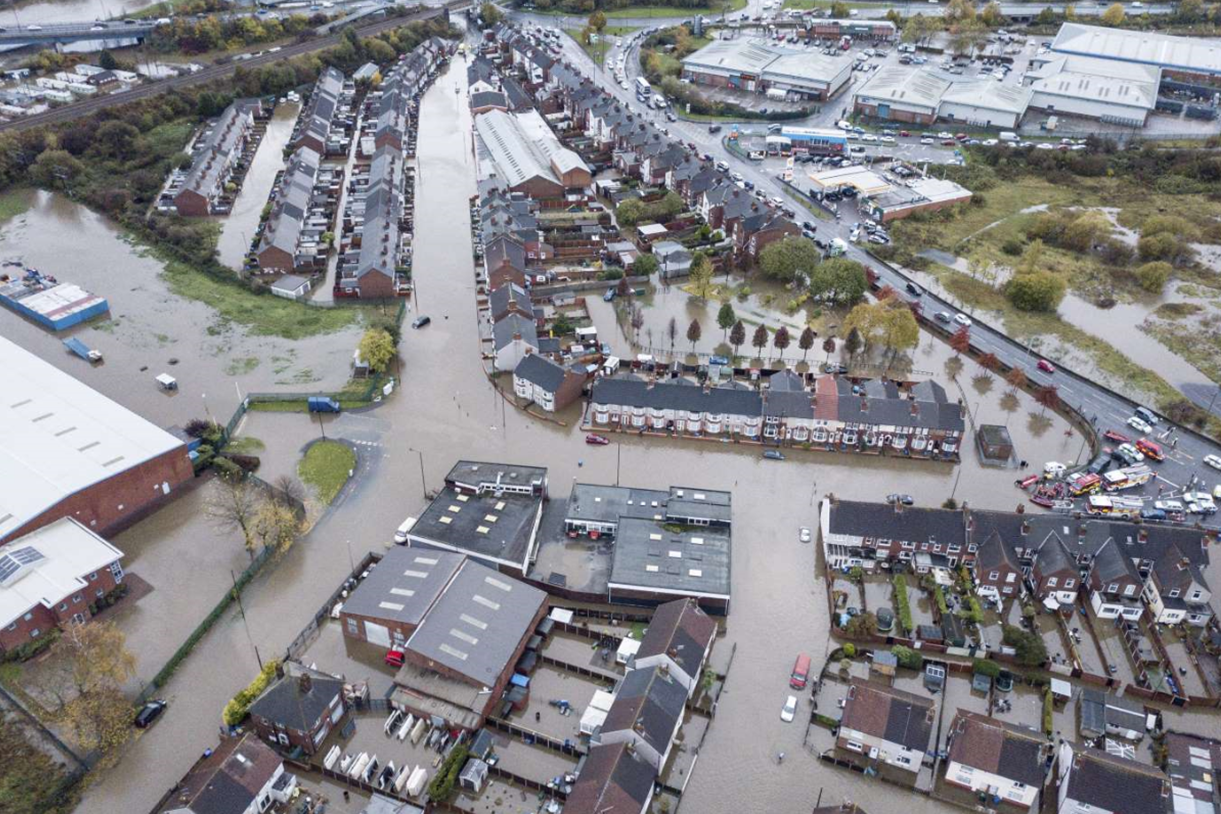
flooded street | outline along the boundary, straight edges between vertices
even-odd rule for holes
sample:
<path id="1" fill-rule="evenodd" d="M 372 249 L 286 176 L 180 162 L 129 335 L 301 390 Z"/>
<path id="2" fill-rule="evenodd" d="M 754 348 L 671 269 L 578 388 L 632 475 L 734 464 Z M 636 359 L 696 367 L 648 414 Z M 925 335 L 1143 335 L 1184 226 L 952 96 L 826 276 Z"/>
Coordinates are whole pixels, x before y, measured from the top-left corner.
<path id="1" fill-rule="evenodd" d="M 240 270 L 279 172 L 285 167 L 283 152 L 291 135 L 301 104 L 285 102 L 277 105 L 230 214 L 221 219 L 222 227 L 218 242 L 218 254 L 221 262 L 235 270 Z"/>
<path id="2" fill-rule="evenodd" d="M 257 670 L 255 646 L 263 659 L 279 655 L 364 552 L 385 546 L 404 517 L 421 514 L 425 488 L 435 488 L 459 457 L 548 466 L 551 496 L 564 499 L 574 481 L 615 482 L 616 450 L 586 447 L 577 428 L 541 422 L 506 406 L 485 376 L 480 361 L 467 202 L 475 190 L 465 64 L 459 58 L 422 100 L 414 275 L 417 291 L 407 321 L 418 313 L 432 316 L 430 327 L 406 331 L 400 348 L 403 380 L 401 389 L 381 407 L 326 418 L 325 435 L 359 442 L 356 479 L 308 537 L 254 581 L 244 595 L 245 623 L 235 608 L 221 619 L 164 690 L 171 706 L 157 726 L 141 734 L 117 766 L 90 788 L 78 810 L 90 814 L 147 811 L 204 749 L 214 745 L 222 706 Z M 804 726 L 779 721 L 794 656 L 809 652 L 818 668 L 831 646 L 824 585 L 815 575 L 815 545 L 798 542 L 799 526 L 817 527 L 817 500 L 829 492 L 851 499 L 880 500 L 891 490 L 912 494 L 919 506 L 938 505 L 952 494 L 978 507 L 1012 509 L 1023 496 L 1013 488 L 1014 471 L 982 468 L 969 447 L 961 465 L 794 451 L 785 462 L 763 460 L 756 446 L 623 438 L 620 482 L 650 489 L 682 484 L 734 492 L 733 610 L 712 659 L 723 670 L 736 646 L 728 682 L 685 795 L 685 812 L 798 811 L 812 807 L 821 790 L 824 805 L 850 799 L 869 811 L 930 814 L 951 808 L 819 763 L 803 749 Z M 240 389 L 272 389 L 286 376 L 318 376 L 306 389 L 342 384 L 358 330 L 288 343 L 220 325 L 212 308 L 166 293 L 157 262 L 133 251 L 104 220 L 68 202 L 39 194 L 32 211 L 3 227 L 0 257 L 15 256 L 111 298 L 113 326 L 85 328 L 86 338 L 106 350 L 108 362 L 95 370 L 60 351 L 58 338 L 0 310 L 0 330 L 158 424 L 178 423 L 198 414 L 203 392 L 213 415 L 227 418 Z M 936 376 L 981 421 L 1008 423 L 1019 455 L 1032 461 L 1072 460 L 1084 446 L 1059 417 L 1045 415 L 1025 396 L 1008 399 L 1001 380 L 973 378 L 982 371 L 968 361 L 955 386 L 943 372 L 951 352 L 924 334 L 911 364 Z M 266 442 L 264 477 L 292 471 L 302 446 L 317 437 L 320 426 L 304 414 L 251 413 L 240 431 Z M 240 558 L 228 544 L 214 556 L 189 561 L 191 569 L 206 570 L 209 597 Z M 183 390 L 168 399 L 151 382 L 173 355 Z M 166 591 L 195 589 L 181 576 L 150 570 L 141 576 Z M 611 310 L 591 291 L 594 320 L 606 335 L 616 334 Z M 196 546 L 205 551 L 216 543 L 206 520 L 192 518 Z M 688 312 L 684 294 L 673 288 L 657 316 Z M 703 320 L 705 336 L 720 341 L 714 312 Z M 146 547 L 151 520 L 133 530 Z M 79 237 L 67 247 L 54 237 L 69 231 Z M 281 373 L 273 359 L 291 356 L 292 364 Z M 137 557 L 147 565 L 157 559 L 143 546 Z M 824 358 L 818 343 L 810 358 Z"/>
<path id="3" fill-rule="evenodd" d="M 360 318 L 340 333 L 290 341 L 277 337 L 253 336 L 242 326 L 228 321 L 206 304 L 177 295 L 167 288 L 162 263 L 125 239 L 118 228 L 105 218 L 65 198 L 42 192 L 28 192 L 31 209 L 0 226 L 0 260 L 19 260 L 64 282 L 73 282 L 110 301 L 110 315 L 64 332 L 52 333 L 6 309 L 0 309 L 0 332 L 161 426 L 179 425 L 208 413 L 224 422 L 240 402 L 239 394 L 253 390 L 265 391 L 333 390 L 342 387 L 348 377 L 352 350 L 360 337 Z M 92 366 L 65 351 L 61 341 L 73 335 L 103 352 L 105 362 Z M 153 377 L 166 371 L 178 379 L 179 391 L 170 394 L 158 389 Z"/>

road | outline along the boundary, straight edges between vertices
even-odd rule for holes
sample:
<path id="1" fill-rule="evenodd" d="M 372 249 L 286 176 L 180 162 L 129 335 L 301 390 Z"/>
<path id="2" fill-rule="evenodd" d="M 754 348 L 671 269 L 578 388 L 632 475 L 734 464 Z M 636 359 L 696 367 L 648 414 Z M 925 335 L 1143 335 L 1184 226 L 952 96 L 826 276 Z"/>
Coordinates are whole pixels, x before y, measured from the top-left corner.
<path id="1" fill-rule="evenodd" d="M 124 92 L 89 98 L 41 113 L 0 124 L 0 132 L 18 132 L 50 124 L 58 124 L 92 114 L 103 109 L 155 96 L 169 91 L 216 81 L 232 75 L 238 67 L 249 69 L 324 49 L 340 42 L 341 33 L 288 45 L 273 53 L 267 52 L 249 59 L 208 67 L 196 73 L 137 86 Z M 387 18 L 355 29 L 362 37 L 415 22 L 439 16 L 446 10 L 469 5 L 468 0 L 454 0 L 445 6 L 424 8 L 404 16 Z"/>
<path id="2" fill-rule="evenodd" d="M 1135 439 L 1141 435 L 1126 425 L 1136 403 L 1062 367 L 1052 376 L 1035 369 L 1039 357 L 1031 349 L 1006 335 L 1001 329 L 973 317 L 971 344 L 976 353 L 991 353 L 1007 366 L 1020 367 L 1035 386 L 1055 385 L 1063 402 L 1074 409 L 1086 422 L 1095 422 L 1097 448 L 1103 447 L 1101 432 L 1112 428 Z M 1164 447 L 1167 459 L 1161 463 L 1149 462 L 1157 477 L 1142 489 L 1145 500 L 1174 496 L 1185 490 L 1194 476 L 1202 483 L 1221 483 L 1221 477 L 1202 462 L 1206 455 L 1221 454 L 1221 446 L 1189 432 L 1177 432 L 1177 446 L 1171 447 L 1171 437 L 1158 438 L 1171 424 L 1164 418 L 1151 437 Z M 665 122 L 660 113 L 646 112 L 678 139 L 696 144 L 700 152 L 714 155 L 770 196 L 789 198 L 793 193 L 773 175 L 766 173 L 757 162 L 747 161 L 726 149 L 719 135 L 710 134 L 706 125 L 689 121 Z M 634 99 L 634 92 L 620 88 L 612 75 L 594 62 L 577 43 L 566 37 L 562 38 L 564 57 L 588 74 L 592 80 L 636 111 L 643 111 L 643 106 Z M 903 293 L 912 278 L 873 256 L 851 242 L 846 256 L 878 271 L 879 286 L 888 285 Z M 837 236 L 848 242 L 852 226 L 858 219 L 846 209 L 841 220 L 818 221 L 817 232 L 824 241 Z M 940 310 L 955 315 L 960 310 L 928 291 L 921 295 L 923 313 L 930 318 Z M 944 161 L 952 152 L 933 148 L 922 154 L 904 154 L 904 150 L 920 149 L 909 141 L 909 146 L 885 150 L 907 159 Z M 637 49 L 630 45 L 625 64 L 630 88 L 638 72 Z M 834 119 L 841 105 L 834 103 L 815 120 Z M 1206 526 L 1221 527 L 1221 515 L 1203 519 Z M 1037 472 L 1044 462 L 1030 461 Z M 759 123 L 753 121 L 742 126 L 760 128 Z"/>

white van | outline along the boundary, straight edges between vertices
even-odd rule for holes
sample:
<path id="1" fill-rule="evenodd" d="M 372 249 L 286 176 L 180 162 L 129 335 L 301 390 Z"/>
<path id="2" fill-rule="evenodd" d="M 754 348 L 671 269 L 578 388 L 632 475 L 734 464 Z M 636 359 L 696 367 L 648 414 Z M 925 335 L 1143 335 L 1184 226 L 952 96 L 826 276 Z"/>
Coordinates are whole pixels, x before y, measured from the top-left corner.
<path id="1" fill-rule="evenodd" d="M 406 544 L 410 530 L 414 527 L 417 518 L 413 517 L 408 517 L 398 528 L 395 533 L 394 539 L 397 544 Z"/>
<path id="2" fill-rule="evenodd" d="M 1001 142 L 1014 142 L 1018 141 L 1018 136 L 1015 132 L 1009 131 L 1003 131 L 998 134 Z"/>

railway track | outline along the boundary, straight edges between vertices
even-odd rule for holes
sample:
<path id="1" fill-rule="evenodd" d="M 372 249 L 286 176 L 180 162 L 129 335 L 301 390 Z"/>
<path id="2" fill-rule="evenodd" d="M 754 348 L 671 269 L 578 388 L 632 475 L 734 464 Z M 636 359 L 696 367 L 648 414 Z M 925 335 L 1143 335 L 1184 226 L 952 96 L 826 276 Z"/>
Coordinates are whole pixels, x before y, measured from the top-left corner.
<path id="1" fill-rule="evenodd" d="M 275 53 L 266 53 L 244 60 L 209 66 L 196 73 L 139 86 L 127 92 L 89 98 L 41 113 L 0 124 L 0 132 L 18 132 L 52 124 L 58 124 L 89 115 L 105 108 L 145 99 L 176 89 L 208 83 L 232 75 L 238 67 L 253 68 L 324 49 L 340 42 L 341 32 L 285 46 Z M 450 10 L 470 5 L 468 0 L 458 0 L 442 6 L 424 8 L 404 16 L 388 17 L 355 29 L 360 36 L 374 35 L 383 31 L 440 16 Z"/>

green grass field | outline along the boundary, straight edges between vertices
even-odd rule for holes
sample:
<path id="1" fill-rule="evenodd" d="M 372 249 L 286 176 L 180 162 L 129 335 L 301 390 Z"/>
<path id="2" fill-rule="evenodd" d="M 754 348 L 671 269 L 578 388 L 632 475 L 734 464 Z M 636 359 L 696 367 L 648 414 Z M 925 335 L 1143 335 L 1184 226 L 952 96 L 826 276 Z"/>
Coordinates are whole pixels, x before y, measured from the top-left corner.
<path id="1" fill-rule="evenodd" d="M 25 190 L 17 189 L 0 194 L 0 223 L 5 222 L 26 212 L 30 206 L 30 198 Z"/>
<path id="2" fill-rule="evenodd" d="M 347 481 L 356 464 L 356 454 L 346 445 L 337 441 L 324 440 L 315 443 L 309 447 L 298 466 L 298 474 L 304 483 L 315 488 L 320 501 L 329 505 L 334 499 Z"/>

